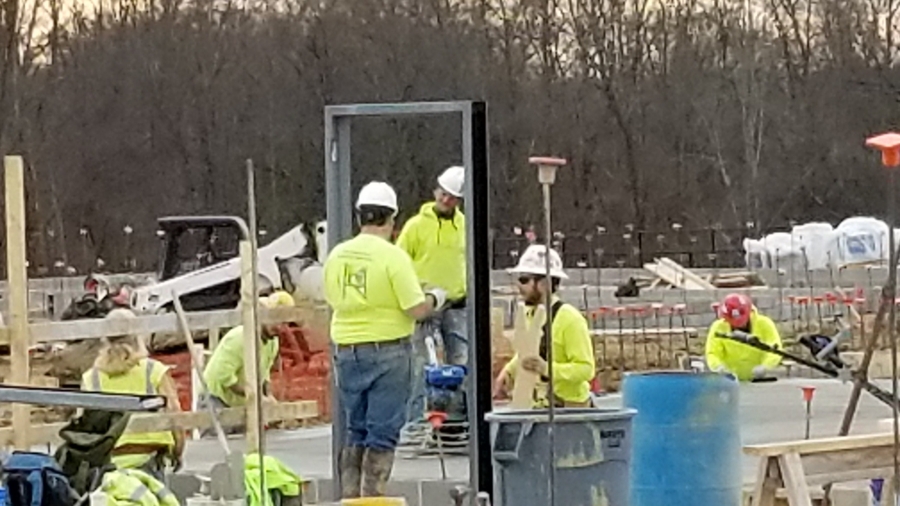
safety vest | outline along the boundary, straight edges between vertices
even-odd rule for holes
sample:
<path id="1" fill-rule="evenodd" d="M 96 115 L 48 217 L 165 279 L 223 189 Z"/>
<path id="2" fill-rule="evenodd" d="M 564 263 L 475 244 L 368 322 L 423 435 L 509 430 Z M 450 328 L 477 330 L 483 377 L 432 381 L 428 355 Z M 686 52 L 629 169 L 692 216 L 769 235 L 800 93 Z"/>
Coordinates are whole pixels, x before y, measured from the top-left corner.
<path id="1" fill-rule="evenodd" d="M 101 489 L 106 496 L 108 506 L 179 506 L 179 502 L 175 495 L 170 491 L 159 481 L 147 473 L 134 469 L 121 469 L 106 473 L 103 477 Z"/>
<path id="2" fill-rule="evenodd" d="M 158 381 L 165 369 L 164 364 L 148 358 L 142 360 L 128 372 L 120 375 L 110 376 L 95 367 L 85 373 L 84 384 L 89 386 L 90 390 L 111 393 L 147 395 L 158 395 Z M 117 440 L 116 448 L 126 445 L 157 445 L 171 448 L 176 444 L 172 432 L 166 431 L 164 432 L 136 433 L 125 433 Z M 154 376 L 157 378 L 155 383 Z"/>

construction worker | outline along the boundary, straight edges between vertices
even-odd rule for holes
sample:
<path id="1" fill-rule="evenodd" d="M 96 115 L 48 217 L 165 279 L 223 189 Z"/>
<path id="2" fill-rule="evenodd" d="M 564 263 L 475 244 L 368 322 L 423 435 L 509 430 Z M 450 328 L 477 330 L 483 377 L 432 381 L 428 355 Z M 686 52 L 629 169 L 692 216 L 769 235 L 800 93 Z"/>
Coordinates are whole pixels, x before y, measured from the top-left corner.
<path id="1" fill-rule="evenodd" d="M 161 395 L 166 397 L 166 412 L 181 412 L 176 386 L 167 366 L 158 361 L 148 358 L 148 351 L 142 338 L 135 335 L 126 335 L 106 337 L 92 368 L 86 371 L 82 377 L 81 390 L 111 393 L 149 395 Z M 150 433 L 126 433 L 119 437 L 112 452 L 111 461 L 118 469 L 136 469 L 146 472 L 161 481 L 168 463 L 177 471 L 181 466 L 184 443 L 184 433 L 177 431 L 163 431 Z M 105 317 L 111 319 L 135 319 L 134 313 L 124 308 L 116 308 Z"/>
<path id="2" fill-rule="evenodd" d="M 778 348 L 782 347 L 782 341 L 775 323 L 769 318 L 759 313 L 749 296 L 742 294 L 729 294 L 719 306 L 719 318 L 710 327 L 707 337 L 705 351 L 707 367 L 712 371 L 732 374 L 742 381 L 763 378 L 769 370 L 779 365 L 781 360 L 781 356 L 756 349 L 751 346 L 720 337 L 719 334 L 728 334 L 734 331 L 742 331 L 755 337 L 762 343 Z"/>
<path id="3" fill-rule="evenodd" d="M 333 436 L 345 438 L 340 458 L 340 475 L 343 497 L 383 496 L 392 470 L 395 450 L 405 418 L 410 389 L 411 361 L 411 340 L 416 320 L 423 320 L 438 311 L 446 301 L 446 292 L 436 286 L 423 291 L 409 255 L 390 241 L 398 208 L 396 192 L 385 182 L 371 182 L 360 190 L 356 204 L 360 234 L 332 248 L 324 264 L 325 297 L 332 310 L 330 334 L 336 349 L 335 361 L 340 404 L 346 421 L 347 433 Z"/>
<path id="4" fill-rule="evenodd" d="M 447 292 L 448 302 L 445 309 L 417 327 L 413 340 L 413 359 L 412 392 L 407 414 L 407 425 L 403 433 L 410 438 L 428 426 L 425 422 L 425 391 L 424 370 L 428 357 L 425 341 L 426 336 L 438 332 L 443 343 L 444 363 L 455 365 L 466 365 L 468 360 L 468 349 L 466 315 L 466 238 L 465 216 L 458 207 L 463 196 L 465 177 L 465 168 L 458 166 L 451 166 L 438 177 L 433 201 L 423 204 L 418 213 L 405 223 L 396 244 L 410 255 L 419 279 L 425 286 L 439 287 Z"/>
<path id="5" fill-rule="evenodd" d="M 239 325 L 233 328 L 223 336 L 206 365 L 203 376 L 209 392 L 203 397 L 202 402 L 209 402 L 217 409 L 242 406 L 246 403 L 246 384 L 244 376 L 244 349 L 245 343 L 243 326 Z M 266 398 L 272 400 L 269 387 L 269 380 L 271 369 L 279 352 L 279 335 L 286 325 L 285 323 L 262 325 L 260 336 L 261 344 L 260 351 L 261 363 L 259 373 L 263 380 L 263 391 Z M 293 297 L 285 291 L 278 291 L 260 299 L 261 305 L 270 309 L 281 307 L 291 307 L 295 306 Z"/>
<path id="6" fill-rule="evenodd" d="M 568 279 L 558 253 L 550 248 L 550 280 L 546 278 L 546 257 L 548 249 L 543 245 L 533 244 L 527 248 L 520 258 L 517 266 L 507 271 L 517 276 L 518 288 L 526 306 L 526 318 L 530 322 L 536 308 L 545 301 L 547 290 L 551 292 L 551 307 L 548 313 L 551 323 L 553 350 L 554 405 L 562 407 L 587 407 L 591 405 L 590 384 L 595 374 L 595 358 L 592 340 L 586 319 L 577 308 L 562 301 L 556 294 L 561 280 Z M 495 381 L 494 388 L 495 395 L 503 395 L 510 390 L 519 361 L 523 370 L 541 375 L 535 390 L 533 407 L 538 408 L 548 407 L 547 393 L 548 369 L 546 336 L 542 335 L 539 355 L 530 357 L 515 356 L 501 371 Z"/>

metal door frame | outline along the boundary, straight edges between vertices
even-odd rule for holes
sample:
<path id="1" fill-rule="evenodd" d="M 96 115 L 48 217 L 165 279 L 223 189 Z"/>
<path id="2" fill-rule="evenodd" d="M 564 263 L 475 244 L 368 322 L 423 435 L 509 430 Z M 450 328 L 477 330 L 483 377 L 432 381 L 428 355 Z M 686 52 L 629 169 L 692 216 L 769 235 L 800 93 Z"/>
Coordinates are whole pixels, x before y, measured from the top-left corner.
<path id="1" fill-rule="evenodd" d="M 467 263 L 467 326 L 469 345 L 468 367 L 470 388 L 467 393 L 469 420 L 469 480 L 472 498 L 478 491 L 493 493 L 489 430 L 484 415 L 492 409 L 491 390 L 492 386 L 491 355 L 491 314 L 489 224 L 489 174 L 486 103 L 482 101 L 451 101 L 447 102 L 424 102 L 334 105 L 325 107 L 325 159 L 328 236 L 329 248 L 347 239 L 352 235 L 353 202 L 352 198 L 351 135 L 351 120 L 356 117 L 391 116 L 417 116 L 461 114 L 462 158 L 466 176 L 464 196 L 466 213 Z M 339 458 L 343 444 L 345 429 L 336 382 L 332 381 L 332 481 L 336 500 L 340 497 Z M 333 375 L 336 379 L 336 369 L 332 367 Z"/>

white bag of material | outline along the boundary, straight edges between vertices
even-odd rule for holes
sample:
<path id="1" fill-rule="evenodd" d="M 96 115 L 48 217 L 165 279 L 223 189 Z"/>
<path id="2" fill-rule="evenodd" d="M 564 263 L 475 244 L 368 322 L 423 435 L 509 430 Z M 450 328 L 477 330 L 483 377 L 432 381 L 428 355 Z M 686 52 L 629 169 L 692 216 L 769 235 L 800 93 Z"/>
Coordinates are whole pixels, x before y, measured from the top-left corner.
<path id="1" fill-rule="evenodd" d="M 771 268 L 771 264 L 768 250 L 762 241 L 753 239 L 745 238 L 743 244 L 745 263 L 746 267 L 750 269 L 767 269 Z"/>
<path id="2" fill-rule="evenodd" d="M 887 259 L 888 245 L 888 227 L 883 221 L 870 217 L 850 217 L 839 224 L 836 230 L 840 259 L 840 266 L 845 266 L 857 264 L 880 262 Z"/>
<path id="3" fill-rule="evenodd" d="M 770 259 L 770 267 L 785 272 L 804 272 L 806 269 L 807 261 L 802 248 L 791 234 L 784 232 L 776 232 L 768 235 L 761 240 L 768 251 Z"/>
<path id="4" fill-rule="evenodd" d="M 806 256 L 807 268 L 819 270 L 836 266 L 838 256 L 837 237 L 833 227 L 830 223 L 813 222 L 794 226 L 792 230 L 793 244 Z"/>

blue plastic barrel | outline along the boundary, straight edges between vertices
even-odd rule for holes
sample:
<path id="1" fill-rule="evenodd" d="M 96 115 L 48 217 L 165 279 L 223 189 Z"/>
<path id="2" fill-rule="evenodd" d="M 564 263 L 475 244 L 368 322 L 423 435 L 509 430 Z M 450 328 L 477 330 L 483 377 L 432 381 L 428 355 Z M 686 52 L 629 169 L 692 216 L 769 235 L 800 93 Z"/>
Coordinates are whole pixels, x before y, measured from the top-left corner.
<path id="1" fill-rule="evenodd" d="M 741 506 L 742 491 L 741 447 L 739 417 L 738 382 L 731 377 L 719 373 L 661 372 L 626 374 L 623 385 L 623 400 L 625 407 L 638 410 L 633 422 L 633 450 L 631 464 L 630 506 L 652 506 L 689 504 L 693 506 Z"/>

